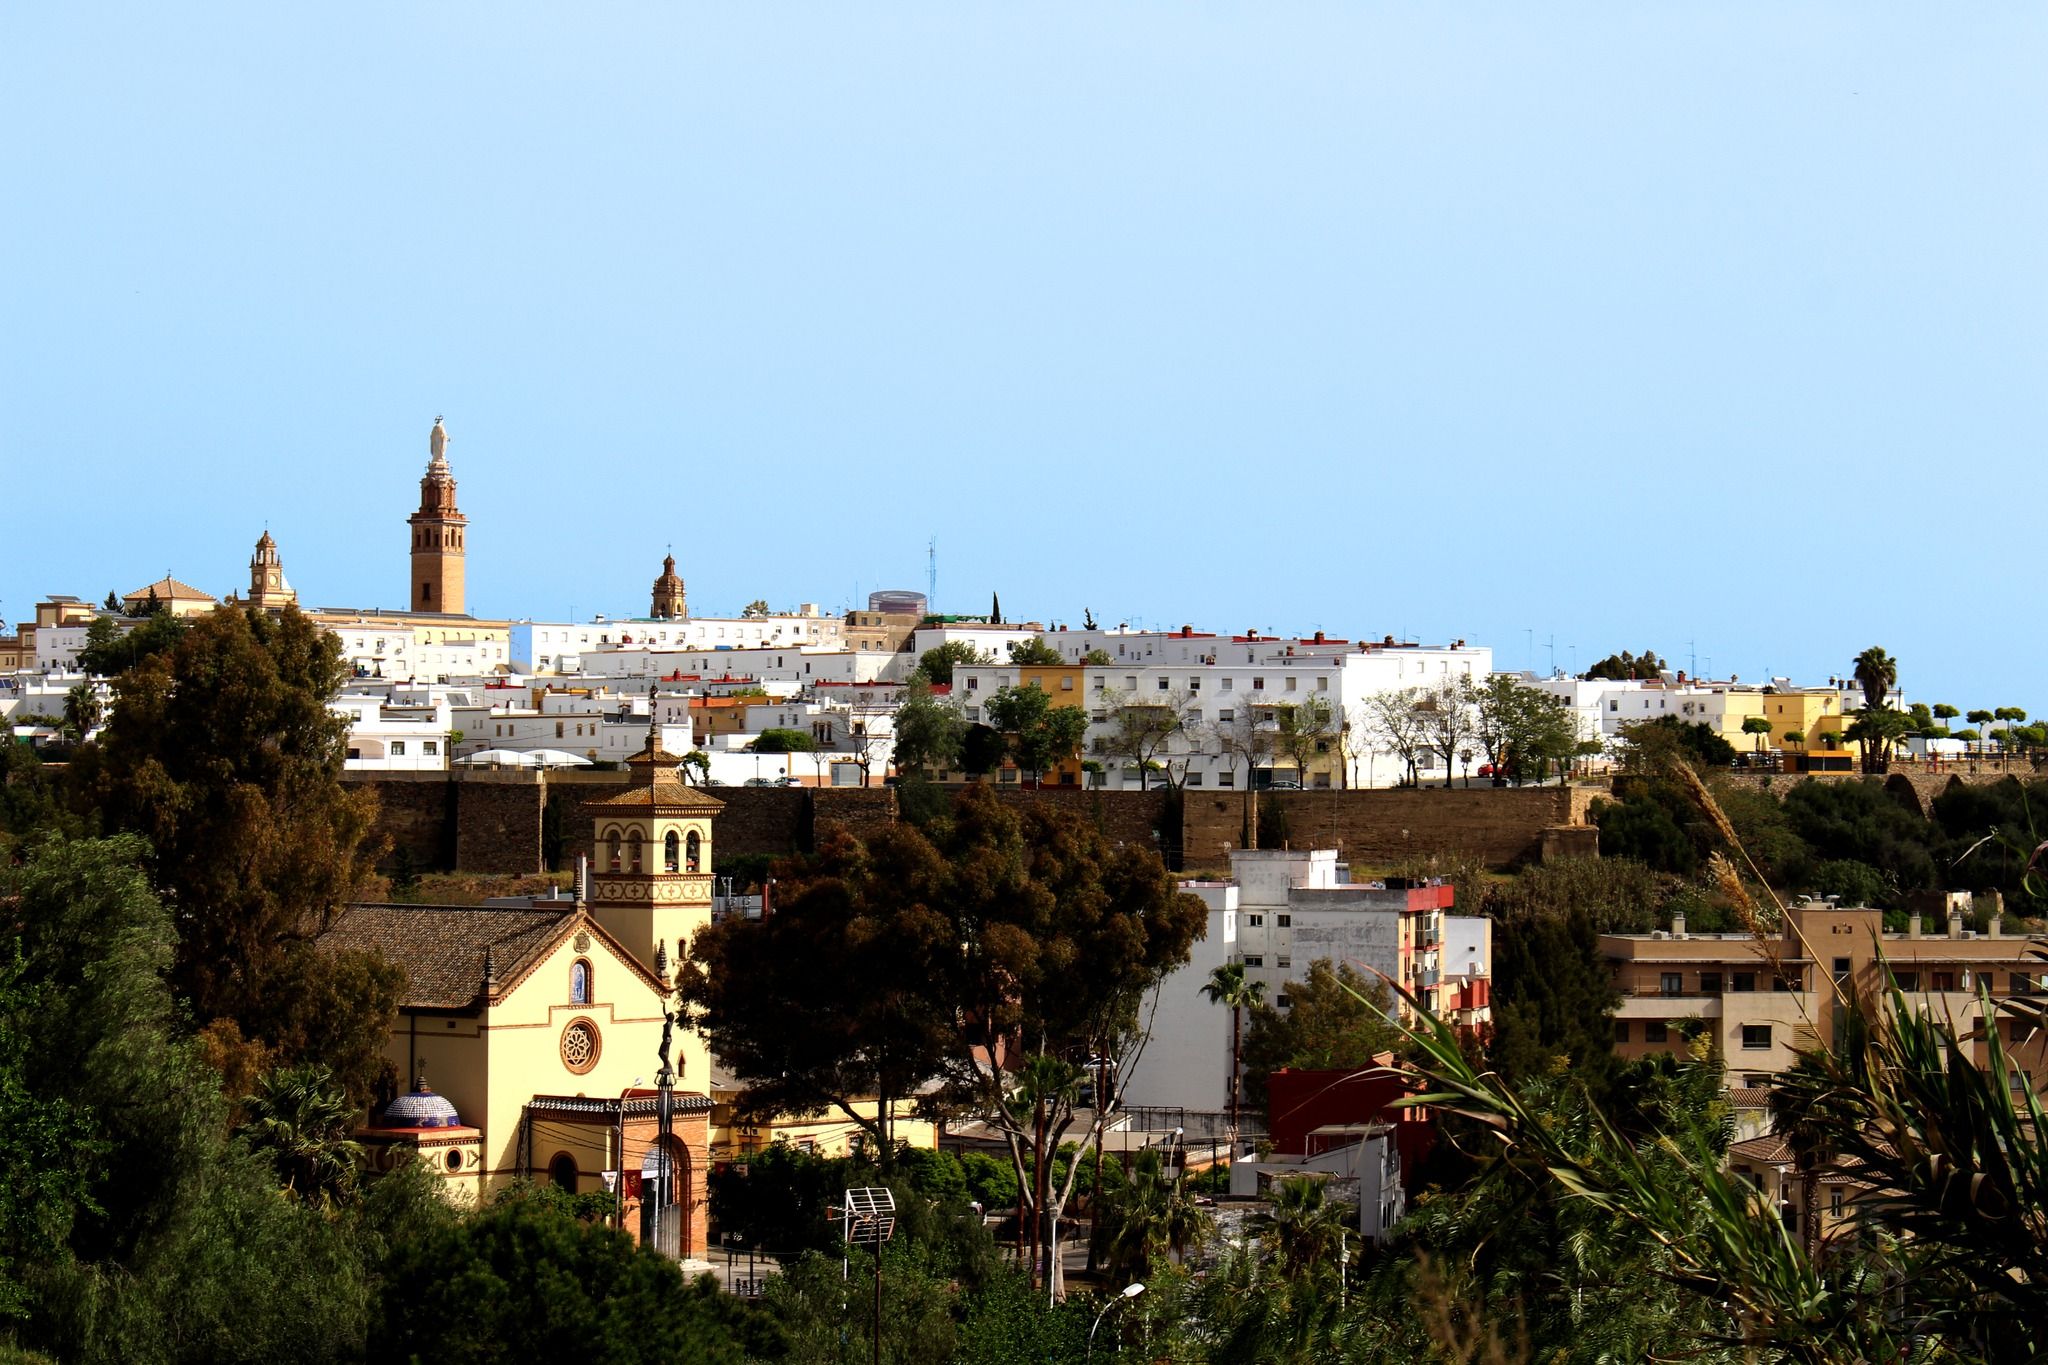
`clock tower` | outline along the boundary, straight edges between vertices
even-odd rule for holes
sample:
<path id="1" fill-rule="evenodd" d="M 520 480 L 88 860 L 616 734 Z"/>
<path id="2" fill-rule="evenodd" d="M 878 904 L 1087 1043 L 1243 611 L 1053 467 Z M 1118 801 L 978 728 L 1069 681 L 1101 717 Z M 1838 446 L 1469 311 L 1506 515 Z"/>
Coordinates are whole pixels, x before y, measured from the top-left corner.
<path id="1" fill-rule="evenodd" d="M 656 971 L 657 948 L 665 948 L 670 961 L 681 963 L 696 932 L 710 923 L 712 903 L 712 823 L 724 803 L 707 793 L 684 783 L 676 776 L 680 758 L 660 747 L 657 727 L 651 724 L 647 747 L 626 760 L 631 777 L 625 790 L 589 803 L 595 819 L 589 910 L 593 917 L 651 971 Z"/>

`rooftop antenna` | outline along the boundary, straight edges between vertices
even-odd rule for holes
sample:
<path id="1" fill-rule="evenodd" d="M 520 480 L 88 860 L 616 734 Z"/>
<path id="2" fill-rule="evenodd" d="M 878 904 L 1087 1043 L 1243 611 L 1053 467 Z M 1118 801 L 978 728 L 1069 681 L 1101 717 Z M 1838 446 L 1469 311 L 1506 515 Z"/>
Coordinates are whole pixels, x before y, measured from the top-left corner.
<path id="1" fill-rule="evenodd" d="M 927 603 L 927 612 L 937 613 L 937 588 L 938 574 L 936 564 L 936 535 L 928 540 L 928 561 L 927 578 L 928 582 Z"/>

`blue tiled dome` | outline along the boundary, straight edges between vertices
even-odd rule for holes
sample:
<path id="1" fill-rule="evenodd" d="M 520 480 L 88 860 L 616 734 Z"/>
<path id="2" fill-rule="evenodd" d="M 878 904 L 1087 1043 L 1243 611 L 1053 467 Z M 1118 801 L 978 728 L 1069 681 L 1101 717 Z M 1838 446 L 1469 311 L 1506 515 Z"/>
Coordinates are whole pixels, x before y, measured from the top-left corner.
<path id="1" fill-rule="evenodd" d="M 443 1128 L 460 1126 L 460 1119 L 452 1103 L 429 1089 L 422 1080 L 413 1092 L 395 1097 L 384 1109 L 377 1126 L 384 1128 Z"/>

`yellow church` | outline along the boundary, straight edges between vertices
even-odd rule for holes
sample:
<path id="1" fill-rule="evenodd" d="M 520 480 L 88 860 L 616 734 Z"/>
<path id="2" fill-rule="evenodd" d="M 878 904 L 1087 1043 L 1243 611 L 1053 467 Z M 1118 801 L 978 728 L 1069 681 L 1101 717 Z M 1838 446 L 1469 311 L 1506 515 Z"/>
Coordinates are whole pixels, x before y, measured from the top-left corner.
<path id="1" fill-rule="evenodd" d="M 417 1155 L 443 1176 L 455 1198 L 474 1202 L 517 1179 L 545 1179 L 571 1192 L 618 1191 L 620 1226 L 683 1258 L 701 1258 L 705 1248 L 711 1064 L 703 1038 L 675 1017 L 671 966 L 711 916 L 712 820 L 723 803 L 677 778 L 678 757 L 663 750 L 651 730 L 647 747 L 630 759 L 626 788 L 594 802 L 596 864 L 573 898 L 491 906 L 356 905 L 345 910 L 321 940 L 332 949 L 375 949 L 404 970 L 407 985 L 385 1054 L 401 1083 L 375 1105 L 358 1139 L 379 1168 Z M 673 1076 L 671 1138 L 665 1149 L 659 1139 L 659 1076 L 666 1066 Z M 657 1201 L 672 1211 L 659 1231 L 650 1220 Z M 664 1173 L 669 1181 L 667 1200 L 653 1199 Z"/>

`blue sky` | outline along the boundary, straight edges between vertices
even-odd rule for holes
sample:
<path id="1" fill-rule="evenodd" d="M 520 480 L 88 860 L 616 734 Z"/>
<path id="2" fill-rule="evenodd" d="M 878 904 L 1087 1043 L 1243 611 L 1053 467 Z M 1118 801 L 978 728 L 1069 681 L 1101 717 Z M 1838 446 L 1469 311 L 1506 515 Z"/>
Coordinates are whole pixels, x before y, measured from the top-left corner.
<path id="1" fill-rule="evenodd" d="M 1502 664 L 1586 662 L 1624 646 L 1743 675 L 1825 676 L 1881 641 L 1918 697 L 2046 710 L 2043 631 L 2009 622 L 2024 592 L 2048 364 L 2048 8 L 2022 5 L 437 5 L 10 6 L 1 20 L 0 461 L 10 495 L 0 608 L 18 620 L 42 593 L 124 591 L 169 569 L 213 592 L 234 588 L 267 521 L 298 587 L 320 604 L 397 604 L 429 423 L 445 413 L 471 534 L 471 609 L 496 615 L 639 610 L 671 541 L 698 610 L 811 600 L 839 609 L 876 586 L 924 587 L 927 539 L 938 536 L 941 607 L 1036 617 L 1486 640 Z"/>

